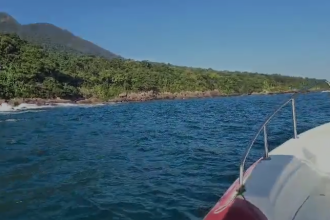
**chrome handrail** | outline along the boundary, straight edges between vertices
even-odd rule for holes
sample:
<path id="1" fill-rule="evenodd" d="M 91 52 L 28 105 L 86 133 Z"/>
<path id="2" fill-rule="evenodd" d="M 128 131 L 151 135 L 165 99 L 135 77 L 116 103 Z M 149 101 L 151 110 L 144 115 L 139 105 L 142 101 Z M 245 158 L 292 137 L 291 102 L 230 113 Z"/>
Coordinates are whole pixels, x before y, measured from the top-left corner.
<path id="1" fill-rule="evenodd" d="M 269 115 L 263 124 L 261 125 L 256 134 L 248 146 L 241 160 L 240 166 L 239 169 L 239 186 L 238 191 L 242 190 L 242 188 L 244 185 L 243 181 L 244 175 L 244 168 L 247 157 L 248 156 L 251 149 L 262 131 L 264 132 L 264 144 L 265 152 L 264 159 L 268 159 L 268 151 L 269 153 L 268 144 L 267 125 L 276 114 L 283 108 L 288 104 L 291 102 L 292 106 L 292 115 L 293 121 L 294 139 L 298 139 L 297 132 L 296 110 L 295 107 L 295 99 L 300 93 L 304 92 L 318 84 L 319 83 L 316 83 L 311 86 L 307 86 L 303 88 L 294 94 L 287 100 L 280 105 L 273 113 Z M 325 81 L 329 86 L 330 88 L 330 82 L 329 82 L 325 80 Z"/>

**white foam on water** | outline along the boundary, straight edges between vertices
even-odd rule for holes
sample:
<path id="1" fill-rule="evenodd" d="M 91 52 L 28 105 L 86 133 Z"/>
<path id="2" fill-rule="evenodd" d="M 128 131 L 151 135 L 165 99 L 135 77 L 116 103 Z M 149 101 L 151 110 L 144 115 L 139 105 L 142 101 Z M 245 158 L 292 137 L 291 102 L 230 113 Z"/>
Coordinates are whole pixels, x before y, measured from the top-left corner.
<path id="1" fill-rule="evenodd" d="M 66 103 L 59 103 L 52 106 L 53 107 L 81 107 L 79 108 L 84 107 L 84 108 L 87 107 L 92 107 L 103 106 L 107 104 L 101 104 L 103 103 L 97 104 L 82 104 Z"/>
<path id="2" fill-rule="evenodd" d="M 10 115 L 8 114 L 12 115 L 26 113 L 42 112 L 46 110 L 18 110 L 16 111 L 9 111 L 1 112 L 0 110 L 0 115 Z"/>
<path id="3" fill-rule="evenodd" d="M 2 103 L 0 107 L 0 111 L 4 112 L 13 111 L 14 110 L 12 106 L 6 103 Z"/>
<path id="4" fill-rule="evenodd" d="M 8 119 L 4 120 L 0 120 L 0 124 L 2 122 L 16 122 L 20 119 Z"/>
<path id="5" fill-rule="evenodd" d="M 15 122 L 19 120 L 17 119 L 7 119 L 4 121 L 9 122 Z"/>
<path id="6" fill-rule="evenodd" d="M 57 106 L 49 105 L 41 105 L 31 104 L 23 103 L 17 106 L 13 107 L 13 110 L 31 110 L 36 109 L 51 108 L 55 107 Z"/>
<path id="7" fill-rule="evenodd" d="M 13 106 L 7 103 L 2 103 L 0 106 L 0 114 L 15 113 L 30 112 L 34 112 L 43 111 L 42 109 L 52 108 L 65 107 L 93 107 L 102 106 L 106 104 L 84 104 L 64 103 L 60 103 L 44 105 L 40 105 L 24 103 L 20 104 L 17 106 Z"/>

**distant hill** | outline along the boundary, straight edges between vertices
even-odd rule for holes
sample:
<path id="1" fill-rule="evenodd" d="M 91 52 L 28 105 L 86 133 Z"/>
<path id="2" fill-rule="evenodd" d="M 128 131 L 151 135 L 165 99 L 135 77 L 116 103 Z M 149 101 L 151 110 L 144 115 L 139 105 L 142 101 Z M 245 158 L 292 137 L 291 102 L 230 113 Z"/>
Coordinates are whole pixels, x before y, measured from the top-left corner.
<path id="1" fill-rule="evenodd" d="M 115 58 L 119 56 L 94 44 L 93 43 L 76 36 L 70 32 L 62 29 L 52 24 L 44 23 L 39 23 L 24 25 L 22 25 L 16 21 L 13 17 L 6 13 L 0 11 L 0 33 L 14 33 L 18 34 L 21 38 L 29 42 L 40 45 L 48 49 L 52 49 L 69 52 L 77 54 L 88 54 L 97 56 L 101 56 L 110 59 Z"/>

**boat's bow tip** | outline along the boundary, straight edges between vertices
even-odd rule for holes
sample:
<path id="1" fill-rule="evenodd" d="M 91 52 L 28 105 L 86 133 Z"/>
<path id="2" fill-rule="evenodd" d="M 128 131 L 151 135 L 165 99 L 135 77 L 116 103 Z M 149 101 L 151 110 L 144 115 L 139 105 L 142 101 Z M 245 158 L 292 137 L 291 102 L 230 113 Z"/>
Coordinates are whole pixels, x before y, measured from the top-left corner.
<path id="1" fill-rule="evenodd" d="M 267 220 L 267 217 L 256 207 L 249 202 L 243 199 L 244 198 L 237 198 L 239 197 L 235 198 L 233 202 L 227 206 L 221 209 L 221 207 L 217 207 L 215 206 L 207 215 L 204 219 L 205 220 L 238 220 L 242 219 L 247 220 Z"/>

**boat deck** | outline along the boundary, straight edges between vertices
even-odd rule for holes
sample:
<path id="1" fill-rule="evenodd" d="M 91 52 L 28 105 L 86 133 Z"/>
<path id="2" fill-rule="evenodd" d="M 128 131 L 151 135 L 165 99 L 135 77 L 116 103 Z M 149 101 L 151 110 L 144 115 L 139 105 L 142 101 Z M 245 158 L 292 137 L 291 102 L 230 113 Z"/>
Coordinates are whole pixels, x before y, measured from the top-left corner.
<path id="1" fill-rule="evenodd" d="M 297 212 L 293 220 L 329 220 L 330 218 L 330 179 L 328 178 L 323 178 L 319 185 L 315 188 L 315 189 L 308 197 L 301 207 Z"/>
<path id="2" fill-rule="evenodd" d="M 267 216 L 268 220 L 330 220 L 330 122 L 321 126 L 314 128 L 299 135 L 298 139 L 291 139 L 269 153 L 269 159 L 263 160 L 256 166 L 245 184 L 246 187 L 245 198 L 250 202 L 257 207 Z"/>

